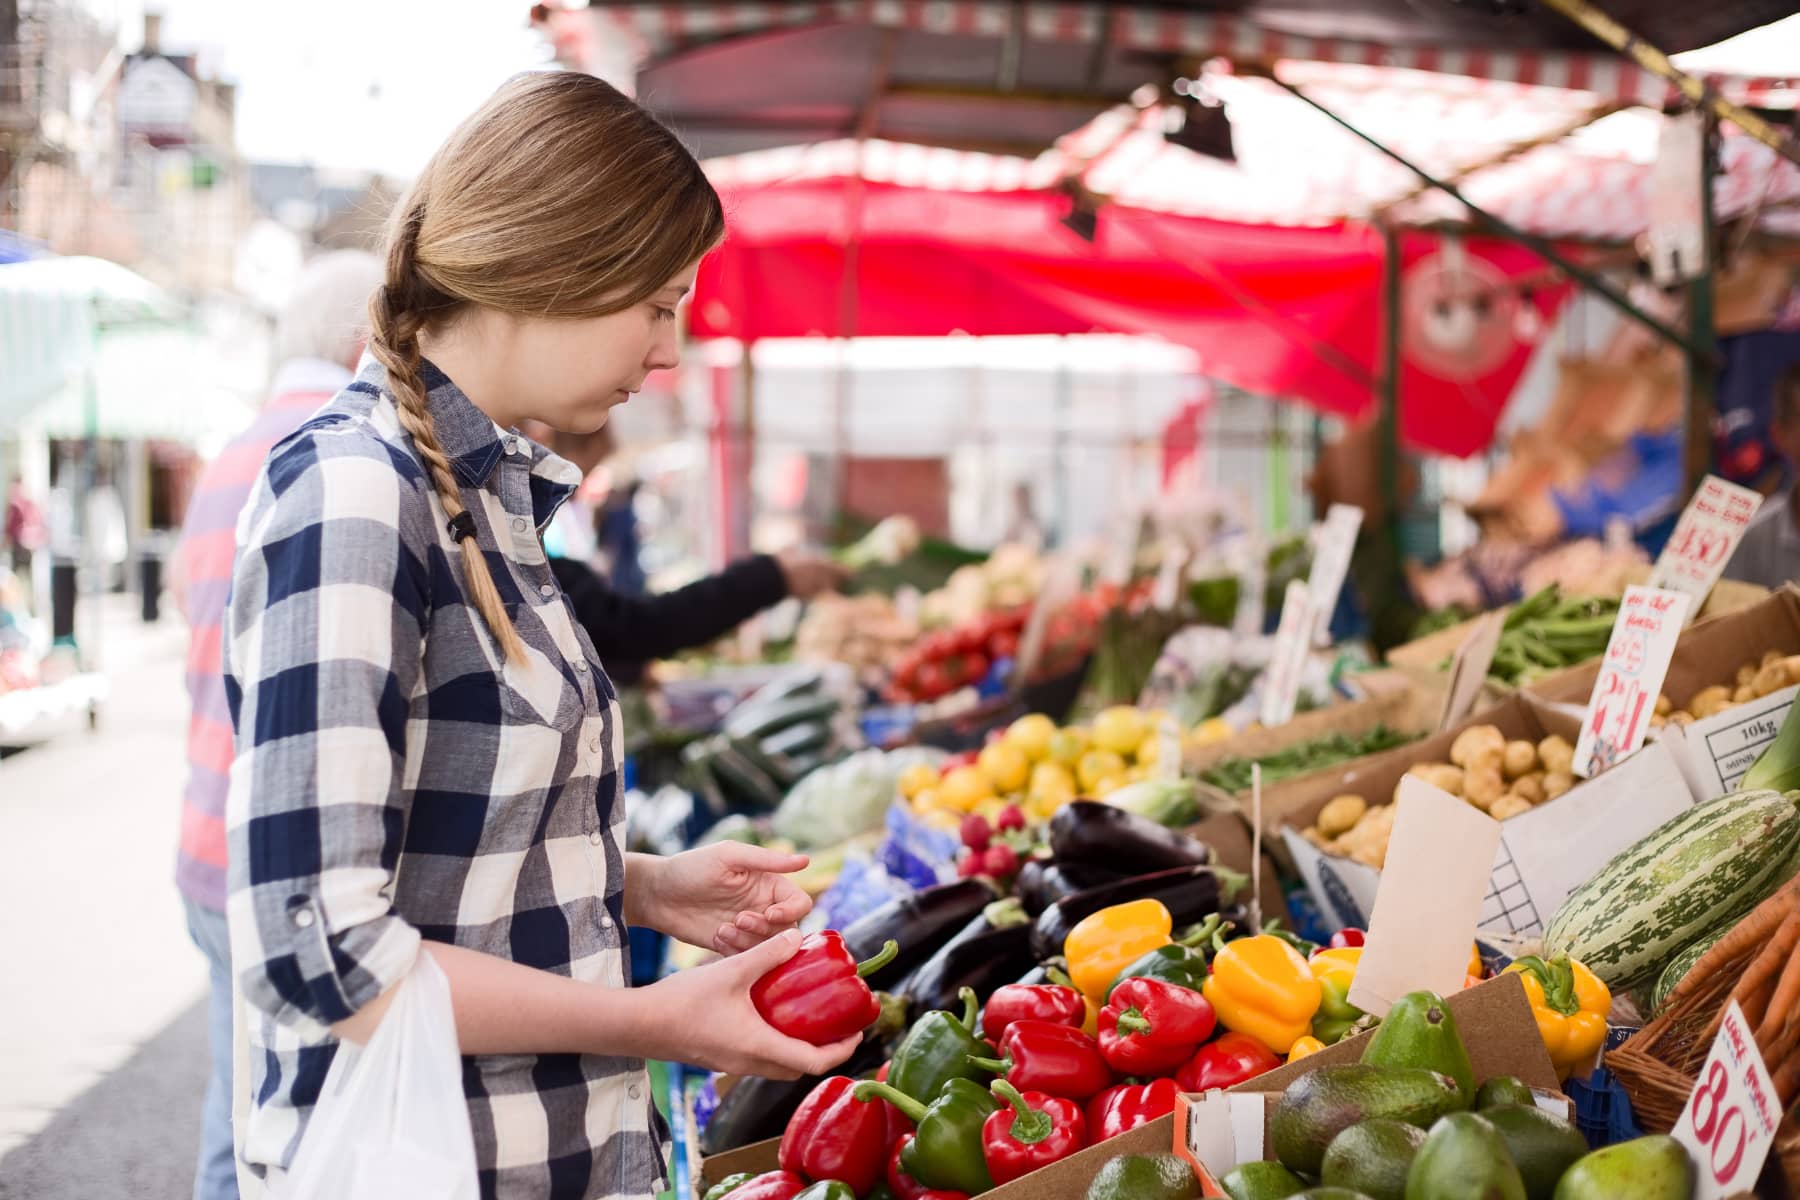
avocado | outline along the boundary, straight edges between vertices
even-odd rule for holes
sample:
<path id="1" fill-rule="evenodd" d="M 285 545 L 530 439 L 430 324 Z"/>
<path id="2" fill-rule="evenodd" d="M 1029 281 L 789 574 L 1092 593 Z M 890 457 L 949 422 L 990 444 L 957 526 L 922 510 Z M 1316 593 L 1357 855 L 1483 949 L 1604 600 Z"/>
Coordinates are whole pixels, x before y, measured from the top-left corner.
<path id="1" fill-rule="evenodd" d="M 1456 1082 L 1462 1099 L 1461 1108 L 1468 1108 L 1476 1094 L 1473 1070 L 1454 1018 L 1445 1000 L 1433 992 L 1420 991 L 1407 994 L 1391 1007 L 1365 1049 L 1360 1062 L 1372 1066 L 1425 1068 L 1448 1076 Z"/>
<path id="2" fill-rule="evenodd" d="M 1519 1171 L 1510 1158 L 1504 1141 L 1485 1117 L 1471 1113 L 1453 1113 L 1436 1122 L 1411 1164 L 1404 1200 L 1526 1200 L 1525 1186 Z"/>
<path id="3" fill-rule="evenodd" d="M 1667 1135 L 1652 1135 L 1608 1147 L 1587 1154 L 1563 1175 L 1554 1192 L 1554 1200 L 1613 1200 L 1618 1197 L 1630 1197 L 1634 1200 L 1689 1200 L 1694 1184 L 1694 1167 L 1686 1148 Z"/>
<path id="4" fill-rule="evenodd" d="M 1572 1165 L 1588 1153 L 1586 1138 L 1569 1122 L 1539 1109 L 1534 1105 L 1503 1105 L 1483 1110 L 1480 1115 L 1492 1124 L 1503 1140 L 1524 1182 L 1528 1200 L 1552 1200 L 1559 1180 Z"/>
<path id="5" fill-rule="evenodd" d="M 1322 1183 L 1364 1192 L 1373 1200 L 1404 1200 L 1408 1170 L 1419 1148 L 1426 1139 L 1426 1132 L 1413 1124 L 1377 1117 L 1352 1126 L 1333 1138 L 1324 1156 L 1320 1177 Z"/>
<path id="6" fill-rule="evenodd" d="M 1285 1200 L 1304 1191 L 1308 1185 L 1298 1176 L 1281 1164 L 1273 1161 L 1257 1161 L 1241 1164 L 1226 1175 L 1220 1182 L 1230 1200 Z"/>
<path id="7" fill-rule="evenodd" d="M 1356 1064 L 1320 1067 L 1289 1084 L 1270 1119 L 1270 1140 L 1278 1159 L 1292 1170 L 1307 1175 L 1318 1175 L 1327 1147 L 1343 1130 L 1371 1118 L 1388 1118 L 1426 1127 L 1445 1114 L 1465 1107 L 1454 1080 L 1437 1072 L 1421 1069 Z"/>
<path id="8" fill-rule="evenodd" d="M 1474 1108 L 1478 1111 L 1503 1105 L 1513 1105 L 1530 1106 L 1535 1104 L 1535 1095 L 1530 1086 L 1514 1076 L 1496 1076 L 1482 1083 L 1475 1094 Z"/>
<path id="9" fill-rule="evenodd" d="M 1086 1200 L 1199 1200 L 1200 1187 L 1194 1172 L 1186 1162 L 1172 1154 L 1123 1155 L 1104 1164 L 1086 1192 Z"/>

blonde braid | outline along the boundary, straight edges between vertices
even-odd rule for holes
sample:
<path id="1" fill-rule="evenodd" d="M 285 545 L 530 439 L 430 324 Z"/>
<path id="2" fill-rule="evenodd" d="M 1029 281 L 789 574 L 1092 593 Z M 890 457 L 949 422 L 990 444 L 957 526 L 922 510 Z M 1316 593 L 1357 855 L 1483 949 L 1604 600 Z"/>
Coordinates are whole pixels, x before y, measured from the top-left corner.
<path id="1" fill-rule="evenodd" d="M 510 619 L 474 533 L 472 513 L 467 515 L 451 465 L 437 440 L 420 371 L 421 353 L 418 338 L 426 323 L 427 306 L 419 302 L 420 283 L 414 261 L 424 205 L 419 200 L 406 212 L 390 240 L 385 284 L 371 296 L 369 349 L 385 368 L 400 424 L 410 434 L 431 478 L 461 549 L 463 575 L 469 597 L 508 659 L 518 661 L 524 657 L 524 645 Z"/>

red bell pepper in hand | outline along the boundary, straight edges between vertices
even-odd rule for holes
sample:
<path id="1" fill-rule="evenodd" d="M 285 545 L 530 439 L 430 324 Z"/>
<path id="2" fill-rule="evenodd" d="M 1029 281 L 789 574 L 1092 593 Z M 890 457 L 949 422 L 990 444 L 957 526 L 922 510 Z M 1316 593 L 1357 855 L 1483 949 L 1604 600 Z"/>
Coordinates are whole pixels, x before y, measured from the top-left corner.
<path id="1" fill-rule="evenodd" d="M 1004 1081 L 997 1081 L 991 1086 L 995 1096 L 1009 1105 L 990 1115 L 983 1126 L 983 1155 L 995 1184 L 1001 1185 L 1073 1154 L 1086 1147 L 1086 1120 L 1077 1101 L 1057 1098 L 1034 1091 L 1022 1093 Z"/>
<path id="2" fill-rule="evenodd" d="M 777 1170 L 758 1175 L 728 1193 L 729 1200 L 791 1200 L 808 1186 L 807 1181 L 789 1170 Z"/>
<path id="3" fill-rule="evenodd" d="M 1002 1059 L 970 1058 L 973 1063 L 1003 1076 L 1013 1087 L 1078 1101 L 1086 1099 L 1113 1083 L 1113 1075 L 1100 1052 L 1097 1041 L 1078 1028 L 1035 1020 L 1021 1020 L 1011 1024 L 1001 1042 Z"/>
<path id="4" fill-rule="evenodd" d="M 1134 1076 L 1157 1076 L 1172 1072 L 1188 1060 L 1215 1029 L 1217 1019 L 1209 1002 L 1200 993 L 1161 980 L 1133 977 L 1116 986 L 1098 1019 L 1098 1045 L 1108 1065 L 1119 1074 Z"/>
<path id="5" fill-rule="evenodd" d="M 840 1180 L 862 1194 L 881 1179 L 891 1144 L 889 1106 L 884 1100 L 857 1101 L 851 1093 L 857 1081 L 843 1075 L 824 1078 L 805 1098 L 785 1128 L 778 1153 L 779 1167 L 813 1180 Z"/>
<path id="6" fill-rule="evenodd" d="M 907 1133 L 897 1141 L 889 1158 L 886 1170 L 886 1183 L 897 1200 L 970 1200 L 968 1194 L 956 1191 L 926 1188 L 905 1171 L 901 1163 L 901 1156 L 916 1135 Z"/>
<path id="7" fill-rule="evenodd" d="M 1283 1060 L 1255 1038 L 1239 1032 L 1228 1032 L 1217 1040 L 1202 1047 L 1177 1075 L 1177 1081 L 1183 1091 L 1196 1093 L 1216 1089 L 1228 1088 L 1283 1065 Z"/>
<path id="8" fill-rule="evenodd" d="M 1035 1020 L 1078 1028 L 1085 1022 L 1086 1009 L 1082 994 L 1072 987 L 1049 984 L 1040 985 L 1010 984 L 996 990 L 983 1008 L 981 1022 L 983 1033 L 990 1041 L 999 1042 L 1013 1023 L 1023 1020 Z"/>
<path id="9" fill-rule="evenodd" d="M 851 957 L 840 934 L 834 930 L 807 934 L 793 956 L 758 979 L 749 990 L 756 1009 L 770 1025 L 785 1035 L 817 1045 L 828 1045 L 858 1033 L 880 1017 L 882 1008 L 864 979 L 893 959 L 898 953 L 898 944 L 890 940 L 876 956 L 859 965 Z"/>
<path id="10" fill-rule="evenodd" d="M 1143 1084 L 1122 1084 L 1105 1090 L 1088 1102 L 1086 1115 L 1090 1139 L 1096 1143 L 1122 1134 L 1174 1111 L 1181 1090 L 1174 1079 L 1162 1078 Z"/>

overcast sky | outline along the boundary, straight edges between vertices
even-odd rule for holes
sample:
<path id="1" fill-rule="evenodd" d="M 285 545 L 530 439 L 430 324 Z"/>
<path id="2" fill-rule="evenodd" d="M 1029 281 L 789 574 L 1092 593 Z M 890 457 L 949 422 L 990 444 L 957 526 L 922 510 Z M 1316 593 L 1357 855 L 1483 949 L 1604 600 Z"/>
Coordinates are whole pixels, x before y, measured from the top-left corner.
<path id="1" fill-rule="evenodd" d="M 455 123 L 512 73 L 545 63 L 548 51 L 527 24 L 528 0 L 309 0 L 305 3 L 275 3 L 268 0 L 148 0 L 150 7 L 166 13 L 164 44 L 171 51 L 199 50 L 210 67 L 239 82 L 239 149 L 249 158 L 367 169 L 403 177 L 415 172 Z M 1799 15 L 1681 59 L 1689 67 L 1781 76 L 1800 69 Z M 136 47 L 145 0 L 87 0 L 95 9 L 118 19 L 126 49 Z"/>

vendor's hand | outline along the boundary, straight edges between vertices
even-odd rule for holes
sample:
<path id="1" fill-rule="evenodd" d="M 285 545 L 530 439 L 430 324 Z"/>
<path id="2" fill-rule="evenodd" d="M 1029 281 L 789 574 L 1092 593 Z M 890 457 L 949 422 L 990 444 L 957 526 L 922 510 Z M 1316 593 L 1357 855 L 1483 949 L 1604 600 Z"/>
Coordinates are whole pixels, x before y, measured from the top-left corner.
<path id="1" fill-rule="evenodd" d="M 782 572 L 789 595 L 802 600 L 810 599 L 824 592 L 838 590 L 850 577 L 851 573 L 843 566 L 828 558 L 798 550 L 789 550 L 778 554 L 776 558 Z"/>
<path id="2" fill-rule="evenodd" d="M 675 972 L 647 988 L 635 989 L 644 1002 L 643 1028 L 637 1040 L 640 1057 L 691 1063 L 717 1071 L 776 1079 L 793 1079 L 805 1075 L 822 1075 L 846 1060 L 860 1043 L 860 1033 L 823 1047 L 790 1038 L 768 1025 L 750 999 L 750 988 L 761 976 L 793 957 L 801 941 L 798 931 L 787 931 L 735 956 Z"/>
<path id="3" fill-rule="evenodd" d="M 811 910 L 812 900 L 786 876 L 808 866 L 808 857 L 730 841 L 725 841 L 661 859 L 632 858 L 633 868 L 628 874 L 627 901 L 641 914 L 640 922 L 689 944 L 712 949 L 723 955 L 740 954 L 793 926 Z M 647 878 L 640 879 L 641 865 L 652 867 Z"/>

